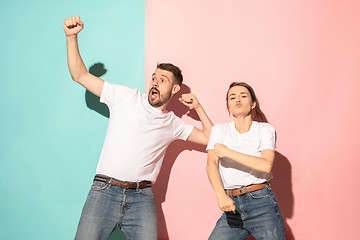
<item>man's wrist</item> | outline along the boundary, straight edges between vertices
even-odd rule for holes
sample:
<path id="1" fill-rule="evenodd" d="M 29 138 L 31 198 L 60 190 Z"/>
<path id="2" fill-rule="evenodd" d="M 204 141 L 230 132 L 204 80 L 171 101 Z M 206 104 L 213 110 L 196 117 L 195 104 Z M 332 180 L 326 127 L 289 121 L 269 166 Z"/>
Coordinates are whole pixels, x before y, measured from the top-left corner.
<path id="1" fill-rule="evenodd" d="M 197 107 L 194 107 L 194 110 L 197 111 L 201 111 L 202 109 L 202 107 L 200 103 L 199 103 Z"/>
<path id="2" fill-rule="evenodd" d="M 77 39 L 77 34 L 73 34 L 69 35 L 66 35 L 66 39 L 70 40 Z"/>

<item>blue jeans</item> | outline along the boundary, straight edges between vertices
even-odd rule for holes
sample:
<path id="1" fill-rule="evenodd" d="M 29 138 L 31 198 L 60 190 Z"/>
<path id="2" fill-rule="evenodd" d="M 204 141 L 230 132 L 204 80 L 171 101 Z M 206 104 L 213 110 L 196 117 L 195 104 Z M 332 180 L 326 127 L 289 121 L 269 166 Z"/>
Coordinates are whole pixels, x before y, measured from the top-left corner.
<path id="1" fill-rule="evenodd" d="M 249 192 L 239 196 L 231 197 L 235 203 L 236 207 L 237 215 L 239 219 L 237 226 L 230 226 L 228 222 L 229 218 L 227 219 L 226 213 L 222 214 L 209 238 L 211 240 L 225 240 L 229 239 L 244 240 L 251 235 L 257 240 L 285 240 L 285 229 L 280 209 L 276 198 L 269 185 L 266 186 L 266 187 L 260 190 Z"/>
<path id="2" fill-rule="evenodd" d="M 75 238 L 77 240 L 97 240 L 99 239 L 106 240 L 118 225 L 129 240 L 157 240 L 157 232 L 156 213 L 153 193 L 151 187 L 140 189 L 126 189 L 122 187 L 112 185 L 99 181 L 95 180 L 92 185 L 83 209 Z"/>

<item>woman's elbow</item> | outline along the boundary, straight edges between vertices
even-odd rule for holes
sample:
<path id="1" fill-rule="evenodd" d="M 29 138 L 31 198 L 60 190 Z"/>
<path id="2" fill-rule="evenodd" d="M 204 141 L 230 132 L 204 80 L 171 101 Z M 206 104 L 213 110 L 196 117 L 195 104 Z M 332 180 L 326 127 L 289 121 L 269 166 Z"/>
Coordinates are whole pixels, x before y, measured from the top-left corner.
<path id="1" fill-rule="evenodd" d="M 264 165 L 263 172 L 268 174 L 271 173 L 273 164 L 268 162 Z"/>

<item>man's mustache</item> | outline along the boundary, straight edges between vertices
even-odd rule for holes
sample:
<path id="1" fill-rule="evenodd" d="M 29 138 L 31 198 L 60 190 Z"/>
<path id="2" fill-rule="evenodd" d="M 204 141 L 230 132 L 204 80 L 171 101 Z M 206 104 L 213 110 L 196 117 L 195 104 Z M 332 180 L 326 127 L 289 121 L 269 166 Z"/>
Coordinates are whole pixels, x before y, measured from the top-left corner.
<path id="1" fill-rule="evenodd" d="M 159 91 L 156 87 L 152 87 L 150 90 L 150 92 L 155 91 L 158 93 L 159 93 Z"/>

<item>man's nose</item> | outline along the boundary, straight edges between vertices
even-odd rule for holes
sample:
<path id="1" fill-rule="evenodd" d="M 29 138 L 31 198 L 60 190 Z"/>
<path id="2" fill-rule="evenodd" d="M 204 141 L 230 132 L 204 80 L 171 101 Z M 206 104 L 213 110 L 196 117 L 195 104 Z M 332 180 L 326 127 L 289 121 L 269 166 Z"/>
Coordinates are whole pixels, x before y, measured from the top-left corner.
<path id="1" fill-rule="evenodd" d="M 156 80 L 153 80 L 153 84 L 151 84 L 155 87 L 158 87 L 158 80 L 154 79 Z"/>

